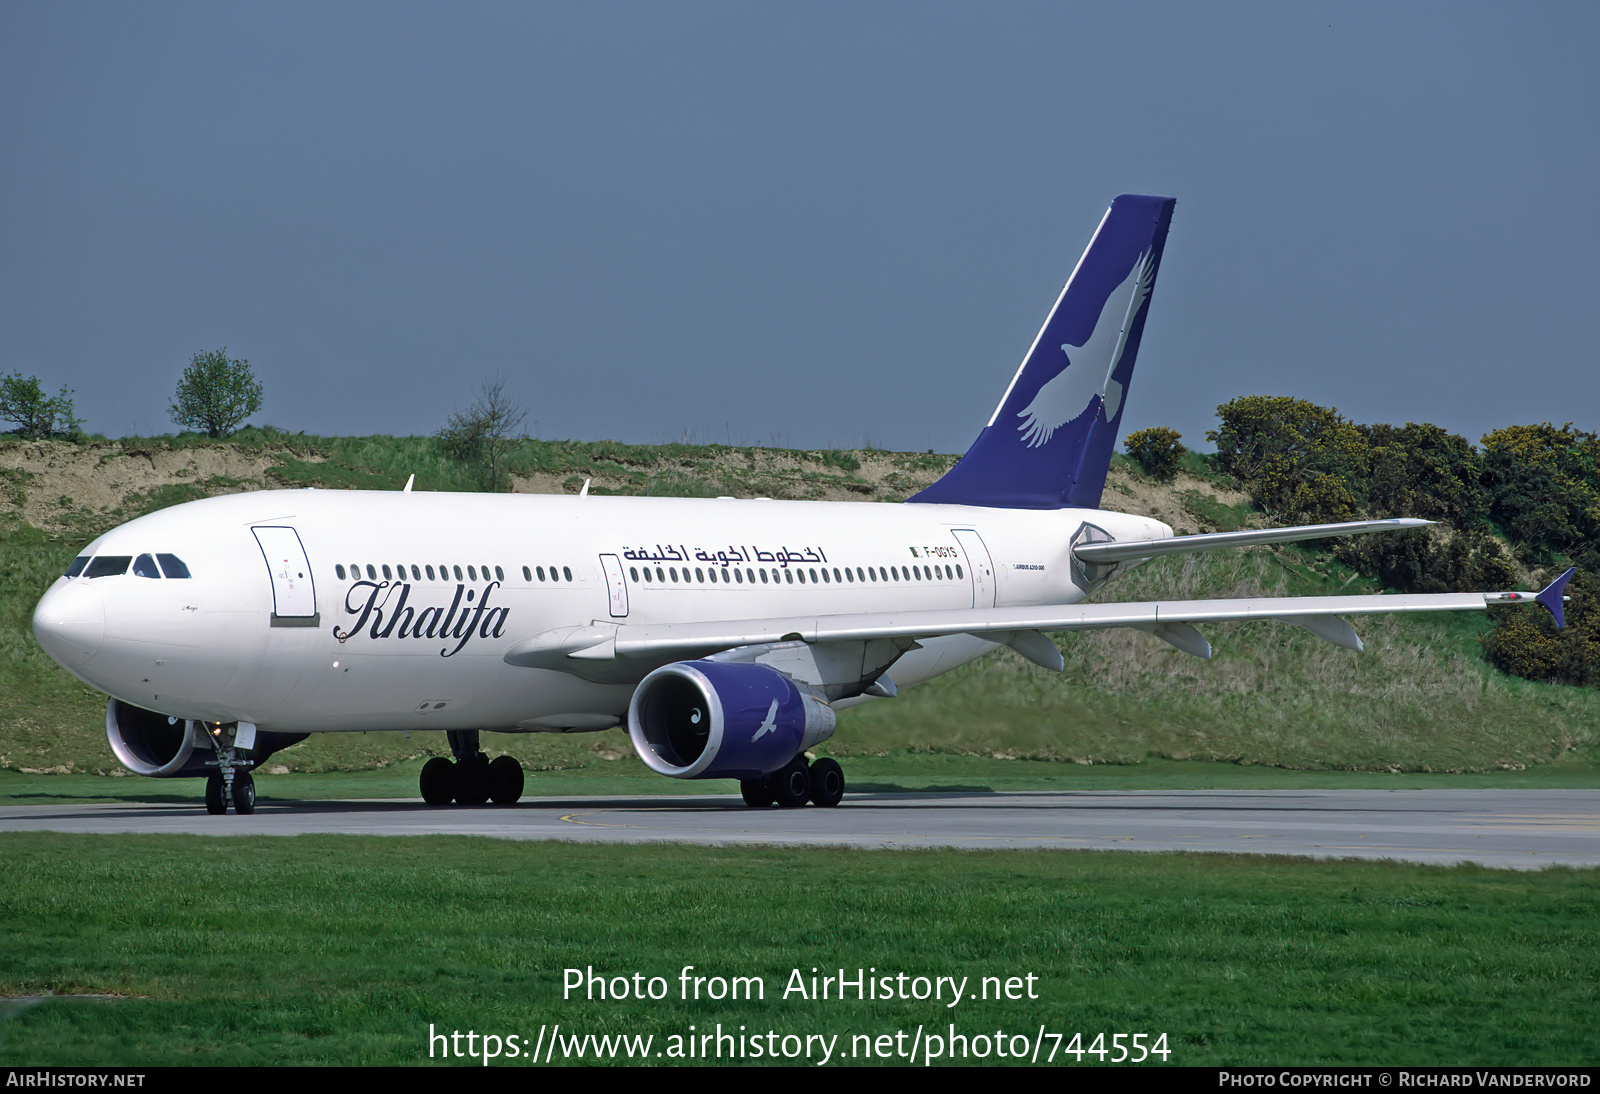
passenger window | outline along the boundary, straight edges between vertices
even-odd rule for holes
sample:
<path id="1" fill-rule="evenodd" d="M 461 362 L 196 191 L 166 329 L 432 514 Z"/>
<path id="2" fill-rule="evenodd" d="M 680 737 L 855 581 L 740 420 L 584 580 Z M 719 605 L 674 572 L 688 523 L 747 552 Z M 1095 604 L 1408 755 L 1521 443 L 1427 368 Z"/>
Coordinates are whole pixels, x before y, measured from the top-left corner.
<path id="1" fill-rule="evenodd" d="M 867 579 L 864 570 L 858 566 L 855 571 L 858 578 L 861 582 L 865 583 Z"/>
<path id="2" fill-rule="evenodd" d="M 678 583 L 679 579 L 677 569 L 674 567 L 670 569 L 670 575 L 673 583 Z"/>
<path id="3" fill-rule="evenodd" d="M 454 576 L 456 580 L 459 581 L 463 580 L 463 576 L 461 568 L 458 564 L 453 567 Z"/>
<path id="4" fill-rule="evenodd" d="M 537 577 L 540 582 L 544 582 L 546 578 L 544 567 L 540 566 L 537 569 Z"/>
<path id="5" fill-rule="evenodd" d="M 793 583 L 793 571 L 792 571 L 786 569 L 782 571 L 784 575 L 784 580 L 788 583 Z"/>
<path id="6" fill-rule="evenodd" d="M 661 582 L 666 582 L 666 577 L 662 568 L 658 566 L 655 571 L 657 580 Z"/>
<path id="7" fill-rule="evenodd" d="M 422 576 L 419 567 L 412 563 L 410 567 L 413 580 L 418 581 L 422 580 Z"/>
<path id="8" fill-rule="evenodd" d="M 703 571 L 699 568 L 696 568 L 694 572 L 696 581 L 704 583 L 705 579 Z"/>
<path id="9" fill-rule="evenodd" d="M 522 572 L 526 583 L 531 583 L 533 579 L 532 571 L 525 565 L 522 568 Z"/>
<path id="10" fill-rule="evenodd" d="M 477 575 L 475 569 L 472 565 L 467 566 L 468 579 L 475 582 L 477 579 Z"/>
<path id="11" fill-rule="evenodd" d="M 813 584 L 817 583 L 818 577 L 816 569 L 810 569 L 810 577 Z M 824 575 L 826 572 L 824 569 Z"/>
<path id="12" fill-rule="evenodd" d="M 89 578 L 120 575 L 126 572 L 132 560 L 132 556 L 97 556 L 90 562 L 85 571 L 85 576 Z"/>
<path id="13" fill-rule="evenodd" d="M 150 554 L 142 554 L 135 559 L 133 566 L 133 572 L 136 576 L 159 579 L 160 575 L 157 569 L 155 561 Z"/>
<path id="14" fill-rule="evenodd" d="M 500 566 L 496 565 L 494 568 L 495 575 L 497 580 L 502 582 L 505 581 L 503 571 Z"/>
<path id="15" fill-rule="evenodd" d="M 759 570 L 761 583 L 765 584 L 769 583 L 768 572 L 763 568 L 760 572 Z"/>
<path id="16" fill-rule="evenodd" d="M 643 568 L 643 580 L 648 583 L 652 581 L 652 574 L 650 568 L 647 566 Z"/>
<path id="17" fill-rule="evenodd" d="M 640 580 L 638 570 L 634 567 L 630 567 L 629 572 L 631 580 L 637 582 Z"/>
<path id="18" fill-rule="evenodd" d="M 73 560 L 65 572 L 63 576 L 70 578 L 77 577 L 84 569 L 90 560 L 90 556 L 79 556 Z"/>
<path id="19" fill-rule="evenodd" d="M 825 566 L 821 572 L 821 576 L 824 583 L 831 583 L 831 581 L 828 570 Z"/>
<path id="20" fill-rule="evenodd" d="M 564 566 L 562 569 L 564 580 L 571 582 L 573 580 L 570 568 Z"/>
<path id="21" fill-rule="evenodd" d="M 366 571 L 369 579 L 376 581 L 377 579 L 377 573 L 375 567 L 371 564 L 366 564 Z"/>
<path id="22" fill-rule="evenodd" d="M 965 578 L 964 577 L 962 566 L 958 563 L 955 568 L 956 576 L 959 579 Z"/>
<path id="23" fill-rule="evenodd" d="M 385 581 L 392 580 L 392 576 L 390 568 L 388 564 L 382 564 L 382 571 Z"/>
<path id="24" fill-rule="evenodd" d="M 339 580 L 344 580 L 346 577 L 346 572 L 343 564 L 336 564 L 336 575 Z"/>

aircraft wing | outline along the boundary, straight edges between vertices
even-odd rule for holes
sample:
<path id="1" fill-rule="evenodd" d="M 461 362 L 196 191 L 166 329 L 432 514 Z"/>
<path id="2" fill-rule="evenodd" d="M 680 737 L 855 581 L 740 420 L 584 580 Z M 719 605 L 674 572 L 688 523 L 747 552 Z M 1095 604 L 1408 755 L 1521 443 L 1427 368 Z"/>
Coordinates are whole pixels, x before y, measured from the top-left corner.
<path id="1" fill-rule="evenodd" d="M 1542 603 L 1562 622 L 1562 590 L 1574 571 L 1569 570 L 1540 593 L 1514 592 L 1285 597 L 1034 606 L 851 614 L 687 623 L 633 624 L 600 623 L 545 632 L 514 645 L 503 658 L 508 664 L 555 668 L 563 658 L 587 661 L 690 659 L 740 647 L 798 640 L 811 644 L 898 639 L 913 640 L 966 633 L 1011 646 L 1028 659 L 1058 670 L 1062 659 L 1046 632 L 1128 627 L 1144 630 L 1188 653 L 1208 658 L 1210 647 L 1193 623 L 1272 619 L 1295 625 L 1339 646 L 1361 650 L 1361 640 L 1341 617 L 1349 615 L 1475 610 L 1503 604 Z"/>
<path id="2" fill-rule="evenodd" d="M 1436 522 L 1415 518 L 1386 519 L 1178 536 L 1154 540 L 1120 541 L 1081 544 L 1073 549 L 1074 556 L 1085 562 L 1098 564 L 1231 547 L 1292 542 L 1331 537 L 1420 528 Z"/>

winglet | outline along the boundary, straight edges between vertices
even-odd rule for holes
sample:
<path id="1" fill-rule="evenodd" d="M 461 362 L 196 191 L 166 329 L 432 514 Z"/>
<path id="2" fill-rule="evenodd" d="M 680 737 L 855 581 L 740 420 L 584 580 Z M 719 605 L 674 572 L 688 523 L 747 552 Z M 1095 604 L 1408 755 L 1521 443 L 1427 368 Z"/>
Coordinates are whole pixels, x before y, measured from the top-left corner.
<path id="1" fill-rule="evenodd" d="M 1549 610 L 1554 618 L 1558 629 L 1564 628 L 1564 588 L 1577 571 L 1574 567 L 1564 572 L 1537 595 L 1535 599 Z"/>

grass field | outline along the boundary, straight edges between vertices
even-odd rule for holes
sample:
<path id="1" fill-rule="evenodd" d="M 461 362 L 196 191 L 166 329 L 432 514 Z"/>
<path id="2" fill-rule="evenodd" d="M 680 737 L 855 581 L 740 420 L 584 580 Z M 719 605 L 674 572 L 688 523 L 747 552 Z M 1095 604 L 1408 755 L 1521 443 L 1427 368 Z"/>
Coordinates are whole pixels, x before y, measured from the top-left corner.
<path id="1" fill-rule="evenodd" d="M 1600 1050 L 1600 891 L 1594 869 L 1525 873 L 1217 856 L 657 848 L 651 850 L 465 839 L 233 839 L 5 835 L 0 907 L 9 935 L 0 956 L 0 994 L 85 993 L 109 997 L 15 1005 L 0 1027 L 0 1064 L 398 1064 L 427 1062 L 429 1028 L 533 1037 L 556 1022 L 570 1034 L 653 1034 L 656 1052 L 690 1029 L 837 1035 L 836 1060 L 858 1034 L 941 1032 L 1071 1035 L 1166 1035 L 1172 1064 L 1591 1064 Z M 1034 977 L 1034 998 L 948 1001 L 783 998 L 796 968 L 808 985 L 812 968 L 969 979 Z M 593 969 L 608 976 L 662 977 L 664 1000 L 563 998 L 564 969 Z M 765 998 L 735 1001 L 679 998 L 682 965 L 708 977 L 760 977 Z"/>

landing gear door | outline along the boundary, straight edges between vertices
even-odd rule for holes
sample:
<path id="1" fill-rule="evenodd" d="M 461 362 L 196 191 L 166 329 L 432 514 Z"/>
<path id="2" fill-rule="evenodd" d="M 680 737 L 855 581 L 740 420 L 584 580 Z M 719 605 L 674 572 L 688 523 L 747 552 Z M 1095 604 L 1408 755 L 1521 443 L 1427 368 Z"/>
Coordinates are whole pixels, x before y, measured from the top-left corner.
<path id="1" fill-rule="evenodd" d="M 258 527 L 251 528 L 267 565 L 273 590 L 274 604 L 271 626 L 319 626 L 313 579 L 306 553 L 295 529 L 291 527 Z"/>
<path id="2" fill-rule="evenodd" d="M 619 557 L 613 554 L 602 554 L 600 557 L 605 575 L 609 594 L 610 616 L 620 618 L 628 616 L 628 602 L 627 589 Z"/>
<path id="3" fill-rule="evenodd" d="M 952 531 L 967 559 L 972 578 L 974 594 L 973 608 L 995 607 L 996 584 L 993 566 L 989 553 L 980 536 L 975 530 L 961 529 Z"/>

